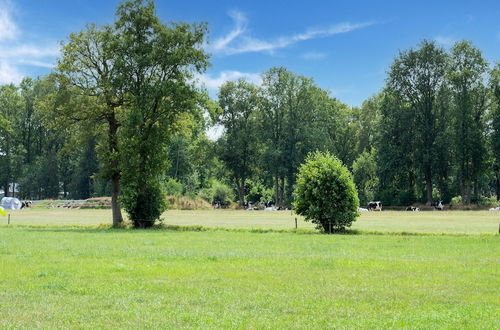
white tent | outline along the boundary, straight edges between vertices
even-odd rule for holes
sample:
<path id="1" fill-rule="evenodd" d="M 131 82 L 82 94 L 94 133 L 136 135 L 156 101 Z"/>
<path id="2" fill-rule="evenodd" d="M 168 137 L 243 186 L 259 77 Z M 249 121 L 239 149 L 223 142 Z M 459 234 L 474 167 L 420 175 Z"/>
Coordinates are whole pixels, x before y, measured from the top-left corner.
<path id="1" fill-rule="evenodd" d="M 0 202 L 0 206 L 1 206 L 5 209 L 16 210 L 21 209 L 22 204 L 20 200 L 16 198 L 12 197 L 3 197 Z"/>

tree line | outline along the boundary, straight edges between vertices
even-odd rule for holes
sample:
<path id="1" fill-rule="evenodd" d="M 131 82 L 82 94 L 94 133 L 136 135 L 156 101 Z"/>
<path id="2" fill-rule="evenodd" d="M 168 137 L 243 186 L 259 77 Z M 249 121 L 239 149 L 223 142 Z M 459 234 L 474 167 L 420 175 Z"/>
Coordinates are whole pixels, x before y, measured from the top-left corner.
<path id="1" fill-rule="evenodd" d="M 80 32 L 71 34 L 63 45 L 56 69 L 46 77 L 26 78 L 19 84 L 0 85 L 0 184 L 6 194 L 30 199 L 63 198 L 79 199 L 105 195 L 112 196 L 114 225 L 122 222 L 121 207 L 127 211 L 137 227 L 151 226 L 165 209 L 165 194 L 198 196 L 210 202 L 224 203 L 236 201 L 240 204 L 272 201 L 278 205 L 291 206 L 297 170 L 309 153 L 322 150 L 336 156 L 353 174 L 361 203 L 379 199 L 390 205 L 405 205 L 443 200 L 448 203 L 454 198 L 465 204 L 476 203 L 488 197 L 500 195 L 500 64 L 489 65 L 479 50 L 467 41 L 458 42 L 448 51 L 426 39 L 414 48 L 399 52 L 388 70 L 385 87 L 358 107 L 349 107 L 315 84 L 312 79 L 296 74 L 283 67 L 275 67 L 262 74 L 262 83 L 257 85 L 244 80 L 225 83 L 218 91 L 217 100 L 210 99 L 207 92 L 197 86 L 195 77 L 209 66 L 209 56 L 203 48 L 208 30 L 205 24 L 163 23 L 157 18 L 153 1 L 132 0 L 122 3 L 117 10 L 115 23 L 104 26 L 90 25 Z M 207 129 L 216 125 L 224 131 L 215 141 L 207 136 Z"/>

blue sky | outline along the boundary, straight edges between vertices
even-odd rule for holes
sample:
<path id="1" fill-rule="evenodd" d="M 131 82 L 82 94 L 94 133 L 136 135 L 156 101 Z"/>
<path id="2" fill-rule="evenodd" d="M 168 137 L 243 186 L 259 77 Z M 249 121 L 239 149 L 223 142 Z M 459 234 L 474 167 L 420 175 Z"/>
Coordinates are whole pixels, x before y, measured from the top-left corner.
<path id="1" fill-rule="evenodd" d="M 431 39 L 447 48 L 455 41 L 464 39 L 469 40 L 482 50 L 486 59 L 491 62 L 500 60 L 500 1 L 313 1 L 174 1 L 156 0 L 158 16 L 165 21 L 208 22 L 210 32 L 208 49 L 212 56 L 210 69 L 200 78 L 213 96 L 224 81 L 242 77 L 258 83 L 260 73 L 274 66 L 285 66 L 294 72 L 314 79 L 318 86 L 331 91 L 332 95 L 352 106 L 360 105 L 362 101 L 381 89 L 389 66 L 400 50 L 415 46 L 424 38 Z M 59 41 L 65 40 L 69 33 L 81 30 L 87 23 L 108 24 L 113 22 L 117 0 L 0 0 L 0 83 L 17 82 L 25 75 L 36 76 L 49 73 L 58 54 Z"/>

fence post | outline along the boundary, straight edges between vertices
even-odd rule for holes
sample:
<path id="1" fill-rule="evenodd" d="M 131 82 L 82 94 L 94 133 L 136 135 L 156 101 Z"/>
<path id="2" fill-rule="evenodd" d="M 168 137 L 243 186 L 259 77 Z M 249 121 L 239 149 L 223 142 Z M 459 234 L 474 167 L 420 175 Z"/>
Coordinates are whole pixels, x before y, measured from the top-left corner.
<path id="1" fill-rule="evenodd" d="M 11 215 L 9 212 L 8 217 L 8 225 L 10 225 L 10 219 Z"/>
<path id="2" fill-rule="evenodd" d="M 297 223 L 297 217 L 295 217 L 295 229 L 297 229 L 298 228 Z M 499 228 L 499 230 L 500 230 L 500 229 Z"/>

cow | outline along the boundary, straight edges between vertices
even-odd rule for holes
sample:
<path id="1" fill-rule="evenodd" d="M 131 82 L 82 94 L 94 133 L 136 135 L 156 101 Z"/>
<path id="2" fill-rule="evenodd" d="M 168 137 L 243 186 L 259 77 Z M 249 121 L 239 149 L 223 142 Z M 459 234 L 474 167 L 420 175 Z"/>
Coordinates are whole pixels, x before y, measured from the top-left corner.
<path id="1" fill-rule="evenodd" d="M 358 210 L 360 212 L 368 212 L 368 209 L 367 208 L 363 208 L 359 207 Z"/>
<path id="2" fill-rule="evenodd" d="M 379 201 L 372 202 L 374 201 L 368 203 L 367 208 L 370 211 L 382 211 L 382 203 Z"/>
<path id="3" fill-rule="evenodd" d="M 406 208 L 406 211 L 420 211 L 420 209 L 418 207 L 410 206 Z"/>
<path id="4" fill-rule="evenodd" d="M 443 205 L 442 201 L 438 201 L 436 202 L 432 202 L 431 205 L 432 206 L 437 210 L 442 210 L 444 209 L 444 205 Z"/>
<path id="5" fill-rule="evenodd" d="M 21 209 L 31 207 L 32 203 L 32 201 L 23 201 L 21 204 Z"/>

